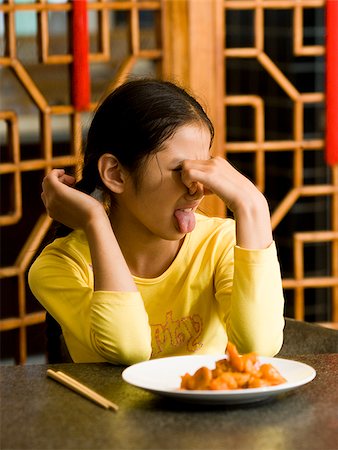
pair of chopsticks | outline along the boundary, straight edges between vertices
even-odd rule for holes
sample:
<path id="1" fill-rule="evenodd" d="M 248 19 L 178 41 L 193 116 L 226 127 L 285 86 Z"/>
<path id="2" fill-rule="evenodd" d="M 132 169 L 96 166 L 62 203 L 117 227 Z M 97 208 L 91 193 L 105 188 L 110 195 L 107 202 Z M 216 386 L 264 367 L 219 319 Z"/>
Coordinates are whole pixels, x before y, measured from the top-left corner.
<path id="1" fill-rule="evenodd" d="M 65 386 L 81 395 L 97 404 L 106 409 L 110 409 L 114 411 L 118 411 L 118 406 L 89 388 L 66 374 L 60 371 L 54 371 L 51 369 L 47 369 L 47 376 L 57 381 Z"/>

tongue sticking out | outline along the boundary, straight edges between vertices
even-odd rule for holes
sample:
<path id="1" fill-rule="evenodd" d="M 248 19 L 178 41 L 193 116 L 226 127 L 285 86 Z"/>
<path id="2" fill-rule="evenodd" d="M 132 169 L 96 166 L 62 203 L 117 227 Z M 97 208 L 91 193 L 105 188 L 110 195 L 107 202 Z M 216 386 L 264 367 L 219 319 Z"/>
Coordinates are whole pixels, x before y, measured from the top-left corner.
<path id="1" fill-rule="evenodd" d="M 195 225 L 196 221 L 195 216 L 192 210 L 187 210 L 177 209 L 174 214 L 177 220 L 180 232 L 184 233 L 188 233 L 192 231 L 195 227 Z"/>

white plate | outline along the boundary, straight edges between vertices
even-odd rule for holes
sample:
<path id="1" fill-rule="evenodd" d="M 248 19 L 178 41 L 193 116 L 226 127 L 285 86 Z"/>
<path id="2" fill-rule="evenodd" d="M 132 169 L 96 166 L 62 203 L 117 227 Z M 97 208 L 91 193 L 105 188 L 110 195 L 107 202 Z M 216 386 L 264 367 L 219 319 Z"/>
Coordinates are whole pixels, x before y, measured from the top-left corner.
<path id="1" fill-rule="evenodd" d="M 231 404 L 250 403 L 262 401 L 276 396 L 280 394 L 296 388 L 313 380 L 316 375 L 315 370 L 310 366 L 300 362 L 279 358 L 259 357 L 260 363 L 270 363 L 276 368 L 287 381 L 287 382 L 280 385 L 268 387 L 232 390 L 220 390 L 216 391 L 204 390 L 188 391 L 190 390 L 180 390 L 181 376 L 188 372 L 192 374 L 200 367 L 205 366 L 211 369 L 215 368 L 215 362 L 226 357 L 223 355 L 193 355 L 191 356 L 181 356 L 156 359 L 135 364 L 125 369 L 122 374 L 122 378 L 128 383 L 132 385 L 162 396 L 171 397 L 184 401 L 194 402 L 204 404 Z"/>

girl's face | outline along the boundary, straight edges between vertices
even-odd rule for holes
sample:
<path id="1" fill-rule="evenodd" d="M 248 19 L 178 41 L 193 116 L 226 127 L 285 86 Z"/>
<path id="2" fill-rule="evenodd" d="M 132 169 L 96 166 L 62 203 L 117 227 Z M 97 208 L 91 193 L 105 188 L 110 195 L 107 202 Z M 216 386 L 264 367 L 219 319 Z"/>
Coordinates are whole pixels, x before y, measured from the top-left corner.
<path id="1" fill-rule="evenodd" d="M 199 187 L 195 193 L 191 195 L 188 188 L 182 181 L 180 169 L 184 160 L 206 160 L 210 158 L 209 150 L 210 146 L 210 132 L 205 126 L 197 124 L 191 124 L 180 127 L 173 136 L 164 143 L 164 149 L 151 156 L 145 166 L 138 189 L 137 190 L 130 176 L 126 180 L 124 192 L 118 196 L 118 220 L 129 233 L 140 233 L 145 237 L 153 238 L 157 237 L 168 240 L 175 240 L 180 239 L 194 228 L 195 221 L 193 212 L 197 209 L 203 197 L 203 188 Z"/>

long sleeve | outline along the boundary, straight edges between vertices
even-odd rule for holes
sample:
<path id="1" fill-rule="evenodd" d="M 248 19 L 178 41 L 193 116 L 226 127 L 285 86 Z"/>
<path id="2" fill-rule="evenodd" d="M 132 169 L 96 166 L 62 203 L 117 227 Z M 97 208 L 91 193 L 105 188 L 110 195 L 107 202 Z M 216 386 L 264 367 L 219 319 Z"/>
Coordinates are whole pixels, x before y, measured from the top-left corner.
<path id="1" fill-rule="evenodd" d="M 117 364 L 130 364 L 140 361 L 149 359 L 151 354 L 151 335 L 147 314 L 145 310 L 142 298 L 139 292 L 105 292 L 101 291 L 93 292 L 93 278 L 90 262 L 73 244 L 66 241 L 63 245 L 53 244 L 45 249 L 32 266 L 29 273 L 29 284 L 34 295 L 44 307 L 60 324 L 63 330 L 70 353 L 75 362 L 96 361 L 104 360 Z M 81 352 L 82 347 L 85 351 Z"/>
<path id="2" fill-rule="evenodd" d="M 220 303 L 226 328 L 228 339 L 236 344 L 240 352 L 245 353 L 253 350 L 262 355 L 274 355 L 280 350 L 283 340 L 284 317 L 283 319 L 284 302 L 281 277 L 275 244 L 274 241 L 269 248 L 262 250 L 248 250 L 235 246 L 233 252 L 233 279 L 231 284 L 230 277 L 224 277 L 223 269 L 218 270 L 218 279 L 216 297 Z"/>

